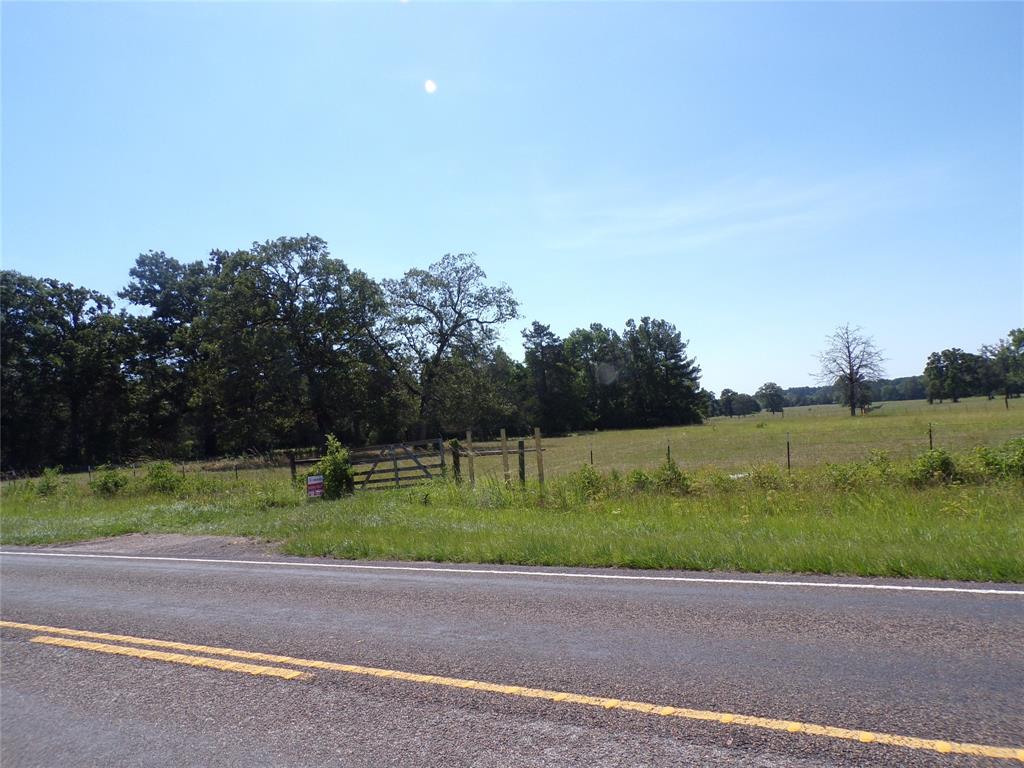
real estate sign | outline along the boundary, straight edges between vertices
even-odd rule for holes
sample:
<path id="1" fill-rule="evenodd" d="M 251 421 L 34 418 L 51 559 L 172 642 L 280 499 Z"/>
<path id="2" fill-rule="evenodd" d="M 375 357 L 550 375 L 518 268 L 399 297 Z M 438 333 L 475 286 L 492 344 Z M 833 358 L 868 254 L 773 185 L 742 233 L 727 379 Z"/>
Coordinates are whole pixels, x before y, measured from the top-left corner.
<path id="1" fill-rule="evenodd" d="M 310 498 L 322 497 L 324 493 L 324 480 L 323 475 L 312 475 L 307 477 L 306 481 L 307 497 Z"/>

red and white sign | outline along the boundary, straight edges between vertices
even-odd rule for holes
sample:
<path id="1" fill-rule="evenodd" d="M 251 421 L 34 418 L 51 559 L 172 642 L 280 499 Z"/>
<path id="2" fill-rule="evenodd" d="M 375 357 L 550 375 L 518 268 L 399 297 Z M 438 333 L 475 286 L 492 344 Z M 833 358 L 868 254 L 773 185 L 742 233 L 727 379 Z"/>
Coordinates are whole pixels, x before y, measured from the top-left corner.
<path id="1" fill-rule="evenodd" d="M 324 479 L 322 475 L 311 475 L 306 478 L 307 497 L 310 498 L 320 497 L 324 495 Z"/>

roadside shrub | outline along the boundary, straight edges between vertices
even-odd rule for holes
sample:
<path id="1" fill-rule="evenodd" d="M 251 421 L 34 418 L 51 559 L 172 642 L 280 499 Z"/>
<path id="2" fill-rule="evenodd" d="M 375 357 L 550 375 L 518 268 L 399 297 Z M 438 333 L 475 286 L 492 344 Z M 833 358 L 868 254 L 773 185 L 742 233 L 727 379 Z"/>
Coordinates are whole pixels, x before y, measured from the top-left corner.
<path id="1" fill-rule="evenodd" d="M 1006 476 L 1008 468 L 1004 455 L 1000 451 L 984 446 L 975 448 L 972 458 L 982 469 L 987 477 L 997 478 Z"/>
<path id="2" fill-rule="evenodd" d="M 979 466 L 986 477 L 995 478 L 1024 478 L 1024 438 L 1015 438 L 1008 441 L 998 448 L 980 447 L 976 448 L 971 458 Z"/>
<path id="3" fill-rule="evenodd" d="M 773 464 L 760 464 L 751 468 L 750 474 L 751 482 L 757 487 L 766 490 L 782 490 L 786 484 L 786 478 L 781 468 Z"/>
<path id="4" fill-rule="evenodd" d="M 862 484 L 865 479 L 860 465 L 853 463 L 839 464 L 825 463 L 823 470 L 824 479 L 828 487 L 839 490 L 851 490 Z"/>
<path id="5" fill-rule="evenodd" d="M 128 478 L 122 473 L 115 468 L 108 466 L 102 466 L 98 468 L 97 475 L 89 481 L 89 487 L 94 493 L 105 496 L 115 496 L 128 485 Z"/>
<path id="6" fill-rule="evenodd" d="M 58 466 L 45 468 L 35 485 L 36 493 L 40 496 L 49 496 L 54 494 L 63 489 L 66 484 L 61 478 L 62 466 Z"/>
<path id="7" fill-rule="evenodd" d="M 623 477 L 619 470 L 613 468 L 605 479 L 606 492 L 609 497 L 621 495 L 625 487 L 625 482 Z"/>
<path id="8" fill-rule="evenodd" d="M 682 472 L 674 460 L 668 456 L 655 472 L 653 476 L 654 485 L 660 490 L 671 493 L 684 494 L 691 492 L 692 483 L 689 477 Z"/>
<path id="9" fill-rule="evenodd" d="M 873 449 L 864 465 L 868 474 L 872 480 L 882 481 L 891 479 L 894 474 L 894 470 L 892 462 L 889 456 L 885 451 Z"/>
<path id="10" fill-rule="evenodd" d="M 174 494 L 180 489 L 183 479 L 175 470 L 174 466 L 168 461 L 157 461 L 146 465 L 143 483 L 147 490 L 154 493 L 167 494 Z"/>
<path id="11" fill-rule="evenodd" d="M 1006 476 L 1024 479 L 1024 438 L 1015 438 L 1006 442 L 1002 449 L 1002 453 L 1005 457 L 1005 472 Z"/>
<path id="12" fill-rule="evenodd" d="M 191 473 L 187 478 L 181 478 L 182 482 L 180 490 L 191 496 L 197 496 L 213 494 L 219 491 L 222 487 L 222 483 L 216 478 L 207 474 L 199 473 Z"/>
<path id="13" fill-rule="evenodd" d="M 569 483 L 579 497 L 588 501 L 601 497 L 606 492 L 606 482 L 604 477 L 589 464 L 585 464 L 568 476 Z"/>
<path id="14" fill-rule="evenodd" d="M 632 469 L 626 476 L 626 486 L 630 492 L 643 492 L 648 490 L 653 486 L 653 481 L 650 475 L 642 469 Z"/>
<path id="15" fill-rule="evenodd" d="M 696 488 L 705 493 L 713 491 L 723 493 L 731 492 L 737 488 L 740 479 L 723 470 L 714 468 L 704 468 L 698 473 Z"/>
<path id="16" fill-rule="evenodd" d="M 338 439 L 332 434 L 328 434 L 326 438 L 327 442 L 327 449 L 325 454 L 315 466 L 315 470 L 309 474 L 322 474 L 324 478 L 324 497 L 330 499 L 336 499 L 354 492 L 354 479 L 348 450 L 344 448 Z"/>
<path id="17" fill-rule="evenodd" d="M 955 460 L 951 454 L 943 449 L 932 449 L 922 454 L 913 461 L 908 472 L 908 480 L 912 485 L 921 486 L 932 484 L 948 484 L 960 479 Z"/>

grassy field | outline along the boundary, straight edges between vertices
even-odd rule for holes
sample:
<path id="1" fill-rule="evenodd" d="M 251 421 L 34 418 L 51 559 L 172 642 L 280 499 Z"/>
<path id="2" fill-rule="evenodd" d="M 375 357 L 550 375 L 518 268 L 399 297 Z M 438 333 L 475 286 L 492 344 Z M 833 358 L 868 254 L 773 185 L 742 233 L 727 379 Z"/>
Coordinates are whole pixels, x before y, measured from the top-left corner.
<path id="1" fill-rule="evenodd" d="M 715 420 L 704 426 L 581 435 L 545 440 L 546 486 L 507 487 L 500 480 L 500 457 L 477 460 L 477 488 L 442 481 L 409 489 L 365 492 L 335 502 L 307 502 L 283 469 L 216 473 L 173 469 L 171 486 L 156 491 L 143 471 L 121 474 L 126 486 L 108 497 L 89 487 L 83 477 L 58 477 L 41 493 L 41 482 L 5 484 L 0 509 L 0 540 L 5 544 L 45 544 L 140 532 L 167 532 L 251 536 L 280 543 L 286 553 L 354 558 L 824 573 L 1024 582 L 1024 485 L 1019 478 L 985 474 L 974 447 L 995 447 L 1024 434 L 1023 403 L 974 400 L 955 405 L 891 404 L 856 420 L 829 406 L 790 410 L 784 416 Z M 914 481 L 915 457 L 927 449 L 928 423 L 933 422 L 935 444 L 958 454 L 959 475 L 951 482 Z M 646 487 L 628 472 L 641 466 L 655 471 L 669 443 L 687 478 L 682 487 Z M 794 470 L 784 471 L 786 431 L 792 435 Z M 589 462 L 592 445 L 596 474 L 579 469 Z M 879 460 L 877 451 L 886 451 L 892 460 Z"/>
<path id="2" fill-rule="evenodd" d="M 674 459 L 685 469 L 708 467 L 740 470 L 761 462 L 785 465 L 787 433 L 790 437 L 792 466 L 798 468 L 814 467 L 826 462 L 861 461 L 874 450 L 883 450 L 896 459 L 908 459 L 929 448 L 928 431 L 932 424 L 934 447 L 963 452 L 977 446 L 996 446 L 1011 438 L 1024 436 L 1024 399 L 1011 400 L 1007 411 L 1003 401 L 972 398 L 960 402 L 929 405 L 924 401 L 889 402 L 868 414 L 854 418 L 841 406 L 815 406 L 785 409 L 784 415 L 762 413 L 740 418 L 718 417 L 698 426 L 588 433 L 545 439 L 545 472 L 555 474 L 576 469 L 593 455 L 595 468 L 604 471 L 654 466 L 664 458 L 669 445 Z M 477 472 L 501 476 L 500 456 L 477 460 Z M 527 459 L 528 474 L 536 471 L 531 456 Z"/>
<path id="3" fill-rule="evenodd" d="M 185 488 L 173 495 L 141 493 L 104 499 L 71 491 L 40 498 L 16 492 L 4 499 L 2 537 L 4 544 L 43 544 L 141 532 L 249 536 L 280 542 L 287 553 L 348 558 L 498 563 L 803 572 L 1024 582 L 1024 496 L 1020 482 L 996 482 L 975 486 L 938 486 L 919 489 L 880 485 L 828 493 L 817 475 L 798 476 L 775 489 L 722 475 L 696 475 L 694 492 L 682 495 L 645 492 L 586 499 L 569 480 L 549 482 L 542 495 L 538 486 L 510 490 L 498 481 L 483 481 L 474 489 L 440 482 L 411 489 L 364 493 L 338 501 L 306 503 L 298 489 L 278 481 L 226 480 L 220 488 Z"/>

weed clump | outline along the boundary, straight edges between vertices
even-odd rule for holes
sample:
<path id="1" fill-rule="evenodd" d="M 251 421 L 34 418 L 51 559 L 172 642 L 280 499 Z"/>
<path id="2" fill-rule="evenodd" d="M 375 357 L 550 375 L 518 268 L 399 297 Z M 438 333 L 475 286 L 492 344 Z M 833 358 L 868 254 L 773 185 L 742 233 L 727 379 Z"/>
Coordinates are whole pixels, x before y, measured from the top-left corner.
<path id="1" fill-rule="evenodd" d="M 67 483 L 61 479 L 62 466 L 58 466 L 45 468 L 42 473 L 35 486 L 36 493 L 40 496 L 48 496 L 53 495 L 64 488 Z"/>
<path id="2" fill-rule="evenodd" d="M 915 459 L 909 468 L 907 477 L 911 485 L 918 486 L 953 483 L 961 479 L 954 457 L 947 451 L 943 449 L 931 449 Z"/>
<path id="3" fill-rule="evenodd" d="M 156 461 L 145 466 L 144 486 L 151 492 L 161 494 L 176 494 L 181 487 L 183 479 L 175 470 L 174 466 L 168 461 Z"/>
<path id="4" fill-rule="evenodd" d="M 692 481 L 678 466 L 671 457 L 667 457 L 660 467 L 654 472 L 653 481 L 656 488 L 662 491 L 675 494 L 689 494 L 692 489 Z"/>
<path id="5" fill-rule="evenodd" d="M 577 470 L 569 475 L 567 479 L 570 485 L 579 497 L 588 501 L 599 498 L 607 494 L 609 484 L 606 479 L 589 464 L 584 464 Z"/>
<path id="6" fill-rule="evenodd" d="M 625 482 L 628 490 L 633 493 L 642 493 L 650 490 L 655 483 L 648 472 L 638 468 L 630 471 L 626 476 Z"/>
<path id="7" fill-rule="evenodd" d="M 111 497 L 116 495 L 122 491 L 128 484 L 128 478 L 123 473 L 112 467 L 108 466 L 101 466 L 98 470 L 97 475 L 89 481 L 89 486 L 92 491 L 98 495 Z"/>
<path id="8" fill-rule="evenodd" d="M 996 478 L 1011 478 L 1024 479 L 1024 438 L 1015 438 L 1008 441 L 1002 446 L 996 449 L 985 447 L 976 448 L 973 458 L 980 466 L 985 476 Z"/>
<path id="9" fill-rule="evenodd" d="M 786 486 L 787 480 L 781 468 L 773 464 L 760 464 L 751 468 L 750 474 L 750 478 L 755 487 L 765 490 L 772 490 L 777 491 L 781 490 Z"/>

